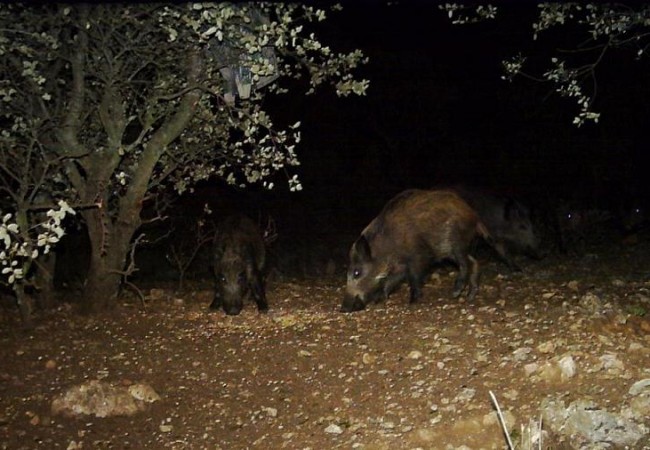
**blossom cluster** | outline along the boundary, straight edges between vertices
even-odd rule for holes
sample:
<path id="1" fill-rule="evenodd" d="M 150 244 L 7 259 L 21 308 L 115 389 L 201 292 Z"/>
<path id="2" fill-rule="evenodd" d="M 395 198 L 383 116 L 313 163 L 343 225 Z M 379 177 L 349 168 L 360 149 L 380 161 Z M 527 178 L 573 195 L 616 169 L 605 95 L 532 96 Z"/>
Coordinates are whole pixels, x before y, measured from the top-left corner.
<path id="1" fill-rule="evenodd" d="M 490 4 L 471 6 L 455 3 L 447 3 L 439 5 L 439 8 L 447 13 L 449 19 L 451 20 L 453 24 L 465 24 L 474 23 L 489 19 L 495 19 L 497 12 L 497 8 L 493 5 Z"/>
<path id="2" fill-rule="evenodd" d="M 24 279 L 31 264 L 35 260 L 42 254 L 46 254 L 50 252 L 52 246 L 58 242 L 64 234 L 64 229 L 62 223 L 63 219 L 69 214 L 74 216 L 75 212 L 64 200 L 58 201 L 58 207 L 48 210 L 43 221 L 34 225 L 28 230 L 22 230 L 18 224 L 15 215 L 11 213 L 4 214 L 0 226 L 0 264 L 2 268 L 0 272 L 3 276 L 2 283 L 11 286 Z"/>

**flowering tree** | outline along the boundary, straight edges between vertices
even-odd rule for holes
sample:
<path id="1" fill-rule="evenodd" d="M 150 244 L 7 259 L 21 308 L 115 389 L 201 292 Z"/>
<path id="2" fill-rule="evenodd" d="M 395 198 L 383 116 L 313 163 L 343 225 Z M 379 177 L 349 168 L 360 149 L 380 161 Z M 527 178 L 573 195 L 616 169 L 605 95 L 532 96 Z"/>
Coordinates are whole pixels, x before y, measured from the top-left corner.
<path id="1" fill-rule="evenodd" d="M 100 310 L 113 304 L 135 232 L 143 225 L 142 208 L 158 192 L 171 186 L 181 194 L 199 180 L 217 176 L 239 186 L 258 182 L 271 188 L 270 175 L 284 170 L 293 191 L 301 188 L 298 178 L 288 171 L 299 163 L 295 149 L 300 140 L 299 122 L 284 130 L 276 128 L 261 104 L 265 94 L 286 92 L 281 83 L 286 78 L 306 78 L 308 94 L 324 83 L 334 86 L 338 95 L 364 94 L 369 82 L 352 78 L 351 71 L 366 60 L 360 50 L 343 55 L 320 43 L 310 28 L 327 17 L 324 10 L 296 4 L 239 3 L 137 4 L 132 5 L 52 4 L 4 4 L 0 6 L 0 122 L 3 126 L 0 152 L 11 156 L 11 161 L 0 160 L 3 209 L 8 214 L 4 227 L 5 244 L 11 245 L 6 236 L 34 229 L 49 216 L 24 216 L 25 223 L 11 221 L 18 211 L 70 211 L 56 201 L 64 200 L 79 212 L 88 230 L 92 250 L 84 297 L 90 310 Z M 0 254 L 10 283 L 27 273 L 14 271 L 17 252 Z"/>
<path id="2" fill-rule="evenodd" d="M 35 220 L 30 217 L 30 212 L 19 209 L 16 214 L 8 213 L 3 216 L 0 226 L 0 260 L 1 274 L 0 283 L 14 291 L 22 318 L 26 321 L 30 320 L 31 304 L 25 297 L 25 290 L 26 286 L 34 287 L 33 277 L 28 277 L 33 265 L 39 256 L 47 258 L 50 254 L 51 246 L 57 243 L 64 234 L 62 223 L 67 214 L 76 214 L 62 199 L 57 208 L 49 209 L 44 216 Z M 50 276 L 41 279 L 51 280 Z M 29 222 L 36 222 L 30 227 Z M 49 287 L 45 287 L 46 292 Z"/>
<path id="3" fill-rule="evenodd" d="M 604 59 L 607 53 L 616 49 L 628 49 L 638 59 L 643 58 L 650 43 L 650 4 L 641 4 L 632 6 L 621 4 L 597 3 L 587 4 L 568 2 L 538 4 L 538 18 L 532 25 L 532 37 L 535 41 L 546 31 L 556 27 L 570 26 L 579 31 L 579 42 L 570 43 L 571 49 L 559 49 L 542 71 L 538 74 L 527 70 L 524 65 L 532 58 L 519 54 L 502 62 L 505 73 L 503 79 L 511 81 L 518 75 L 537 81 L 551 83 L 558 94 L 576 100 L 579 109 L 573 120 L 574 125 L 580 126 L 589 121 L 597 122 L 601 114 L 592 108 L 597 94 L 597 69 Z M 446 11 L 453 24 L 475 23 L 487 19 L 494 19 L 497 15 L 497 8 L 492 5 L 472 6 L 448 3 L 440 5 L 440 9 Z"/>

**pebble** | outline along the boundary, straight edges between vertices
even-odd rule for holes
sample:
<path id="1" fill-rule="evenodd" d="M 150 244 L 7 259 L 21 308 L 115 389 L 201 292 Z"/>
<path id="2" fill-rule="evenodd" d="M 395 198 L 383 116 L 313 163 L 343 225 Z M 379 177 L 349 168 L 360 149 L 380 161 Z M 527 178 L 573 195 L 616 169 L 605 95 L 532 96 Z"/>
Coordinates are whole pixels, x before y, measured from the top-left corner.
<path id="1" fill-rule="evenodd" d="M 343 433 L 343 429 L 338 425 L 334 424 L 330 424 L 326 429 L 325 427 L 325 432 L 331 434 L 337 434 L 335 435 L 341 434 Z"/>

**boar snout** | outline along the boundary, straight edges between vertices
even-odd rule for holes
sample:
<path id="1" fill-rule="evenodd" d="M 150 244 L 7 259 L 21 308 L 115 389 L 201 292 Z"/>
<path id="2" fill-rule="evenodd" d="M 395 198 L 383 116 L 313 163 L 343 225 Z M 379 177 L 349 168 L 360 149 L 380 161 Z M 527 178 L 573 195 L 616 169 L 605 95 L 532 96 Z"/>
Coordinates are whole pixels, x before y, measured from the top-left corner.
<path id="1" fill-rule="evenodd" d="M 225 306 L 224 304 L 224 311 L 226 315 L 230 315 L 232 316 L 237 315 L 241 312 L 243 305 L 235 305 Z"/>
<path id="2" fill-rule="evenodd" d="M 365 304 L 362 299 L 358 296 L 354 296 L 346 295 L 344 298 L 340 311 L 346 313 L 364 310 L 365 308 Z"/>

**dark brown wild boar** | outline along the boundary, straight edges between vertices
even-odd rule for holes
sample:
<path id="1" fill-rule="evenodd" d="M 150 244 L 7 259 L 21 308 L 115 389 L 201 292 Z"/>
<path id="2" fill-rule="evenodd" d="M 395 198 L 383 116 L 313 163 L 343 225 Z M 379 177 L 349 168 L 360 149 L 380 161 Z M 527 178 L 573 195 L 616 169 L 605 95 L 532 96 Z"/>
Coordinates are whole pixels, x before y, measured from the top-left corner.
<path id="1" fill-rule="evenodd" d="M 265 246 L 260 228 L 250 219 L 244 215 L 237 214 L 228 217 L 221 223 L 215 236 L 213 268 L 215 279 L 215 297 L 209 308 L 214 310 L 222 307 L 227 315 L 236 315 L 240 313 L 245 297 L 250 293 L 255 301 L 260 312 L 266 312 L 268 308 L 265 292 L 263 273 L 265 265 Z"/>
<path id="2" fill-rule="evenodd" d="M 492 246 L 501 258 L 512 270 L 521 271 L 521 269 L 512 256 L 513 253 L 523 253 L 534 259 L 540 259 L 539 244 L 539 239 L 533 226 L 528 208 L 512 197 L 497 195 L 481 190 L 464 186 L 457 186 L 452 189 L 479 215 L 479 220 L 485 225 L 492 239 Z"/>
<path id="3" fill-rule="evenodd" d="M 410 286 L 410 302 L 420 299 L 422 287 L 435 262 L 450 260 L 459 266 L 459 274 L 454 284 L 453 297 L 459 297 L 469 281 L 468 299 L 474 299 L 478 288 L 478 262 L 467 253 L 471 243 L 477 234 L 489 240 L 489 234 L 473 209 L 454 192 L 443 190 L 408 190 L 399 194 L 387 203 L 381 212 L 363 231 L 350 250 L 346 290 L 340 311 L 347 312 L 362 310 L 369 302 L 385 298 L 405 279 Z"/>

